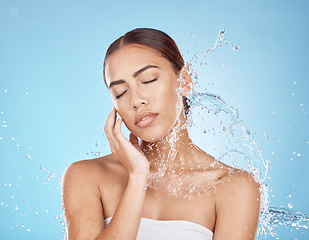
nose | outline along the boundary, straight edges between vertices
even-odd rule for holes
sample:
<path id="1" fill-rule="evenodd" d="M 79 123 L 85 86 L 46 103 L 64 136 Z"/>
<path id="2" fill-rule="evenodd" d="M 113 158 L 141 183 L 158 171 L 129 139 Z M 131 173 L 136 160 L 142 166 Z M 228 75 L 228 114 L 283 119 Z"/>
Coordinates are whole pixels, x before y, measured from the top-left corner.
<path id="1" fill-rule="evenodd" d="M 132 91 L 131 106 L 134 109 L 138 109 L 141 105 L 145 105 L 148 104 L 148 100 L 146 96 L 139 91 Z"/>

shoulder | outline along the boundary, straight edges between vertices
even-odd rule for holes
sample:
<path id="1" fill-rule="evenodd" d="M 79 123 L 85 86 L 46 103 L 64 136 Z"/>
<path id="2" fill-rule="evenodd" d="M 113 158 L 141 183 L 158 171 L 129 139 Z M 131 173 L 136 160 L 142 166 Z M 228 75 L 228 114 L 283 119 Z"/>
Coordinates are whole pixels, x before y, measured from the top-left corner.
<path id="1" fill-rule="evenodd" d="M 228 195 L 229 199 L 234 198 L 239 198 L 245 202 L 248 197 L 256 199 L 260 197 L 260 185 L 253 175 L 253 174 L 243 170 L 235 169 L 230 169 L 225 175 L 221 177 L 221 181 L 217 187 L 217 191 L 218 199 L 219 203 L 225 200 Z"/>
<path id="2" fill-rule="evenodd" d="M 216 238 L 223 239 L 255 239 L 255 235 L 259 220 L 261 199 L 260 189 L 260 185 L 252 174 L 242 170 L 232 170 L 222 178 L 221 182 L 217 185 L 216 194 L 216 219 L 215 232 Z M 233 236 L 235 238 L 229 238 L 229 236 Z"/>
<path id="3" fill-rule="evenodd" d="M 63 204 L 66 210 L 66 214 L 69 212 L 80 211 L 80 206 L 88 206 L 91 202 L 91 206 L 99 207 L 102 199 L 102 194 L 109 192 L 114 183 L 119 181 L 119 176 L 121 176 L 122 171 L 122 167 L 118 161 L 111 155 L 89 160 L 83 160 L 75 162 L 69 165 L 64 172 L 61 182 L 62 198 Z"/>
<path id="4" fill-rule="evenodd" d="M 117 164 L 110 155 L 104 157 L 90 160 L 84 160 L 75 162 L 69 165 L 65 171 L 62 178 L 62 198 L 63 208 L 66 224 L 68 227 L 68 233 L 69 239 L 79 239 L 91 236 L 96 236 L 101 232 L 104 225 L 103 213 L 102 196 L 102 182 L 105 187 L 109 183 L 104 180 L 108 178 L 109 170 L 110 168 Z M 83 229 L 79 227 L 83 225 Z"/>
<path id="5" fill-rule="evenodd" d="M 120 168 L 121 170 L 122 166 L 111 154 L 103 157 L 93 159 L 89 160 L 83 160 L 75 162 L 69 165 L 65 170 L 62 177 L 61 183 L 62 187 L 69 185 L 79 185 L 90 184 L 88 183 L 94 184 L 98 182 L 103 182 L 100 180 L 104 180 L 104 178 L 108 178 L 108 175 L 116 173 Z"/>
<path id="6" fill-rule="evenodd" d="M 93 177 L 98 171 L 98 166 L 100 169 L 100 167 L 97 160 L 92 160 L 82 160 L 75 162 L 71 163 L 65 170 L 62 177 L 62 185 L 67 182 L 71 180 L 75 180 L 81 178 L 82 178 L 86 175 L 88 175 L 89 178 L 87 179 L 93 178 Z"/>
<path id="7" fill-rule="evenodd" d="M 236 217 L 236 215 L 244 217 L 244 218 L 252 216 L 254 219 L 259 216 L 261 196 L 259 183 L 252 174 L 246 171 L 237 169 L 231 169 L 229 173 L 222 177 L 221 182 L 217 185 L 216 194 L 216 210 L 217 216 L 226 216 L 228 213 L 232 216 Z"/>

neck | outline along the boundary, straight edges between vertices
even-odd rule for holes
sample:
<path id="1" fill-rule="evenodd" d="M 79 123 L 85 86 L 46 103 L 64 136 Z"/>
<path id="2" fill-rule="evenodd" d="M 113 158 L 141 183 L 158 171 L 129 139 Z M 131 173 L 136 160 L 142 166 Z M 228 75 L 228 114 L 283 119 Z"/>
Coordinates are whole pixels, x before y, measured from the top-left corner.
<path id="1" fill-rule="evenodd" d="M 167 136 L 160 140 L 156 142 L 148 143 L 150 142 L 141 141 L 140 147 L 143 152 L 150 163 L 150 172 L 154 173 L 159 171 L 159 169 L 165 169 L 166 167 L 165 173 L 180 173 L 184 171 L 192 169 L 196 164 L 202 160 L 201 155 L 205 156 L 203 151 L 196 147 L 189 136 L 188 129 L 184 128 L 179 131 L 174 127 Z"/>

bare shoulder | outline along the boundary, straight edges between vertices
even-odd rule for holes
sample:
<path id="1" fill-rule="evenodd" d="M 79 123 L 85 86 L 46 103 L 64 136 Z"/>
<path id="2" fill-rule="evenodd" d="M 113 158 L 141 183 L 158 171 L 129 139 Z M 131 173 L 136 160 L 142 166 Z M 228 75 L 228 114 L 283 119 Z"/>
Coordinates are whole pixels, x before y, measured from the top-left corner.
<path id="1" fill-rule="evenodd" d="M 61 185 L 62 187 L 62 195 L 63 199 L 72 198 L 78 199 L 83 198 L 86 193 L 89 193 L 88 197 L 102 199 L 102 195 L 108 196 L 105 194 L 108 193 L 111 187 L 118 184 L 125 179 L 127 173 L 123 165 L 116 159 L 111 154 L 103 157 L 93 159 L 89 160 L 83 160 L 75 162 L 69 165 L 66 169 L 62 177 Z"/>
<path id="2" fill-rule="evenodd" d="M 231 216 L 235 220 L 240 217 L 255 222 L 258 220 L 259 216 L 261 200 L 260 185 L 259 183 L 252 174 L 246 171 L 237 169 L 231 169 L 228 173 L 222 177 L 221 182 L 217 185 L 216 200 L 216 212 L 218 217 L 228 218 L 227 215 Z"/>
<path id="3" fill-rule="evenodd" d="M 120 169 L 121 168 L 121 164 L 113 158 L 111 154 L 103 157 L 87 160 L 83 160 L 75 162 L 69 165 L 64 172 L 62 179 L 62 185 L 66 183 L 71 183 L 82 182 L 86 184 L 93 183 L 97 182 L 103 178 L 107 177 L 112 173 Z"/>
<path id="4" fill-rule="evenodd" d="M 102 192 L 108 192 L 109 186 L 113 184 L 112 176 L 117 174 L 121 168 L 118 161 L 117 163 L 111 154 L 107 156 L 90 160 L 84 160 L 75 162 L 69 165 L 65 171 L 62 178 L 62 197 L 64 214 L 67 228 L 68 239 L 93 239 L 104 229 L 104 217 L 103 196 Z"/>
<path id="5" fill-rule="evenodd" d="M 260 185 L 253 175 L 243 170 L 231 169 L 226 175 L 222 176 L 221 182 L 217 185 L 216 200 L 216 216 L 215 233 L 214 238 L 219 239 L 255 239 L 255 236 L 259 220 L 261 199 L 260 189 Z"/>
<path id="6" fill-rule="evenodd" d="M 218 200 L 224 201 L 225 197 L 229 195 L 229 198 L 234 197 L 240 198 L 244 197 L 243 201 L 245 201 L 248 197 L 253 196 L 256 200 L 260 195 L 260 184 L 255 178 L 253 174 L 243 170 L 236 169 L 232 169 L 228 171 L 227 172 L 227 173 L 221 177 L 221 182 L 218 184 L 217 189 Z"/>

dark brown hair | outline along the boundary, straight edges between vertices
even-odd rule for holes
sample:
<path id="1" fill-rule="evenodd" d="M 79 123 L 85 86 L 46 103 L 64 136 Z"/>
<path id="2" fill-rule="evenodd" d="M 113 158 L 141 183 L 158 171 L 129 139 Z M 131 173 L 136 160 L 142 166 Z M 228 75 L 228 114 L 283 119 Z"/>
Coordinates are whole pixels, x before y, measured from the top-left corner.
<path id="1" fill-rule="evenodd" d="M 167 59 L 172 65 L 176 74 L 179 74 L 181 70 L 184 66 L 184 61 L 178 48 L 176 44 L 172 38 L 165 33 L 161 31 L 155 29 L 145 28 L 138 28 L 128 32 L 113 42 L 109 47 L 106 53 L 104 61 L 103 70 L 103 77 L 106 84 L 105 73 L 105 68 L 108 57 L 114 52 L 122 47 L 122 46 L 130 44 L 136 44 L 148 47 L 153 49 L 161 56 Z M 189 110 L 189 100 L 185 97 L 183 97 L 183 103 L 186 115 Z"/>

